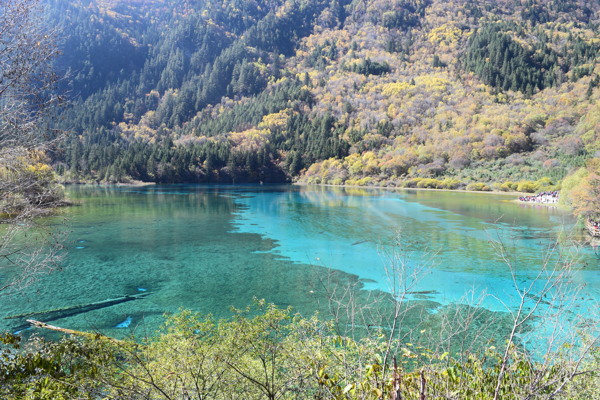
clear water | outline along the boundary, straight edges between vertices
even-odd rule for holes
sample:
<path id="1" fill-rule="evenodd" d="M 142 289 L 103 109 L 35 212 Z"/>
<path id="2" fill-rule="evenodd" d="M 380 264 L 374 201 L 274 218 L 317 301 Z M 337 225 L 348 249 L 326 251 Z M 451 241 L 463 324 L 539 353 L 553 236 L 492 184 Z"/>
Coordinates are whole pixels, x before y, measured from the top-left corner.
<path id="1" fill-rule="evenodd" d="M 366 304 L 374 293 L 388 293 L 406 300 L 430 320 L 428 325 L 434 330 L 436 314 L 450 310 L 454 303 L 464 304 L 484 293 L 489 294 L 474 307 L 490 315 L 505 316 L 519 304 L 512 273 L 491 243 L 503 241 L 509 257 L 515 261 L 516 283 L 524 286 L 537 276 L 548 249 L 559 239 L 563 253 L 575 250 L 564 234 L 571 231 L 575 222 L 569 214 L 553 208 L 520 205 L 501 195 L 421 191 L 393 191 L 291 186 L 218 186 L 174 185 L 137 187 L 68 187 L 68 196 L 78 204 L 63 211 L 64 215 L 48 219 L 48 223 L 59 225 L 65 215 L 68 219 L 68 249 L 62 270 L 43 278 L 21 293 L 0 296 L 0 314 L 6 316 L 67 308 L 143 293 L 140 299 L 69 313 L 39 314 L 40 319 L 53 315 L 51 323 L 72 329 L 100 331 L 111 336 L 122 336 L 136 329 L 137 334 L 154 331 L 164 319 L 163 315 L 185 308 L 222 317 L 230 315 L 230 306 L 245 307 L 255 296 L 283 306 L 291 305 L 305 315 L 317 311 L 329 316 L 332 292 L 349 285 L 356 300 Z M 585 285 L 570 320 L 594 310 L 600 295 L 600 261 L 593 248 L 585 245 L 577 250 L 577 271 L 571 279 Z M 24 319 L 0 319 L 0 329 L 21 330 Z M 3 267 L 0 279 L 9 279 L 16 271 Z M 507 326 L 498 324 L 499 333 Z"/>

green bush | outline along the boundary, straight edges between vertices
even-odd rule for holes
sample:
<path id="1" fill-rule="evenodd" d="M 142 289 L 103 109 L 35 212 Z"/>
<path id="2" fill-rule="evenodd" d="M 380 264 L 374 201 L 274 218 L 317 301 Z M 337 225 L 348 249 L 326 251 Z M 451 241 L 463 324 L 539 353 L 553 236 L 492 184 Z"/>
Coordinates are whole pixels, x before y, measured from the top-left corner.
<path id="1" fill-rule="evenodd" d="M 418 187 L 419 182 L 423 179 L 421 178 L 412 178 L 403 182 L 403 186 L 407 188 L 414 188 Z"/>
<path id="2" fill-rule="evenodd" d="M 440 182 L 438 188 L 445 189 L 456 189 L 460 187 L 460 186 L 464 184 L 459 180 L 451 178 L 445 178 L 444 180 Z"/>
<path id="3" fill-rule="evenodd" d="M 373 183 L 374 179 L 371 177 L 365 177 L 355 181 L 355 185 L 360 186 L 367 186 Z"/>
<path id="4" fill-rule="evenodd" d="M 511 181 L 507 181 L 503 183 L 498 185 L 498 190 L 505 191 L 505 192 L 516 191 L 517 189 L 518 184 Z"/>
<path id="5" fill-rule="evenodd" d="M 423 178 L 418 182 L 417 183 L 417 187 L 420 188 L 429 188 L 436 189 L 440 187 L 442 182 L 436 179 L 428 178 Z"/>
<path id="6" fill-rule="evenodd" d="M 547 177 L 544 177 L 537 180 L 536 183 L 541 190 L 545 190 L 545 188 L 554 186 L 554 184 L 551 179 Z"/>
<path id="7" fill-rule="evenodd" d="M 467 185 L 466 190 L 471 191 L 490 191 L 491 189 L 489 186 L 483 183 L 479 182 L 475 183 L 471 183 Z"/>
<path id="8" fill-rule="evenodd" d="M 539 190 L 539 185 L 537 182 L 529 181 L 520 181 L 517 186 L 517 191 L 527 193 L 534 193 Z"/>

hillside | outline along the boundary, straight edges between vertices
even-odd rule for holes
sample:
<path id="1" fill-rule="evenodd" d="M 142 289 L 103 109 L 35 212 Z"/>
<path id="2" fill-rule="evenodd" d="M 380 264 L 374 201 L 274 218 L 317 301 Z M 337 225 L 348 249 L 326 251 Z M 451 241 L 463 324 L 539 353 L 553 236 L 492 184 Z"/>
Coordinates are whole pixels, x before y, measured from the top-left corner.
<path id="1" fill-rule="evenodd" d="M 517 189 L 517 181 L 545 179 L 520 189 L 535 190 L 553 184 L 600 152 L 599 74 L 600 34 L 600 6 L 596 1 L 570 0 L 536 1 L 413 0 L 327 1 L 192 1 L 162 2 L 49 0 L 52 20 L 64 30 L 63 54 L 58 67 L 68 73 L 63 89 L 72 97 L 72 106 L 61 114 L 61 128 L 74 132 L 54 157 L 57 170 L 71 180 L 120 181 L 130 179 L 160 182 L 275 182 L 295 180 L 313 183 L 436 187 L 486 188 L 484 184 L 507 190 Z"/>

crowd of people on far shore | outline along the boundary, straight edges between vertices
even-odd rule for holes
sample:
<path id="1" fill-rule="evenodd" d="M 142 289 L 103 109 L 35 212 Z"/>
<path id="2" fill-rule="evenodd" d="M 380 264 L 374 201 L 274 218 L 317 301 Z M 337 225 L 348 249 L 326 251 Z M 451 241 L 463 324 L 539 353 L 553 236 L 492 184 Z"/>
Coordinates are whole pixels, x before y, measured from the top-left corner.
<path id="1" fill-rule="evenodd" d="M 559 198 L 559 191 L 545 191 L 539 193 L 535 195 L 527 196 L 520 196 L 518 200 L 522 202 L 533 203 L 557 203 Z"/>

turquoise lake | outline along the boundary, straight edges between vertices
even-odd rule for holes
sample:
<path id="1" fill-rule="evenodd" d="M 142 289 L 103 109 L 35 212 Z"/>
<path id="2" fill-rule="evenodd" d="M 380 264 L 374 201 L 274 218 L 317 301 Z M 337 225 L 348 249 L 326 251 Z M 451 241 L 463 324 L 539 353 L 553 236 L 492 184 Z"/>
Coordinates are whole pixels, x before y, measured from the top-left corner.
<path id="1" fill-rule="evenodd" d="M 36 315 L 41 318 L 52 314 L 51 324 L 78 330 L 95 331 L 118 337 L 133 333 L 144 336 L 158 329 L 166 314 L 184 308 L 227 318 L 231 306 L 247 307 L 255 296 L 284 307 L 290 305 L 306 316 L 318 310 L 324 318 L 336 313 L 342 324 L 361 326 L 362 321 L 346 307 L 352 297 L 357 307 L 382 316 L 390 307 L 373 299 L 396 298 L 414 306 L 414 313 L 403 322 L 408 328 L 440 332 L 442 315 L 451 315 L 460 305 L 481 315 L 498 317 L 495 329 L 500 339 L 506 332 L 508 314 L 520 305 L 514 283 L 523 287 L 534 281 L 529 299 L 533 301 L 545 278 L 535 280 L 550 248 L 559 240 L 560 245 L 549 259 L 551 265 L 561 254 L 574 261 L 576 271 L 569 276 L 572 285 L 582 286 L 563 321 L 536 325 L 537 332 L 549 332 L 558 325 L 576 325 L 596 311 L 600 292 L 600 258 L 589 244 L 573 245 L 570 239 L 583 240 L 584 236 L 574 229 L 575 220 L 568 213 L 554 208 L 517 204 L 511 196 L 452 192 L 285 186 L 242 186 L 155 185 L 138 187 L 67 187 L 67 195 L 77 204 L 61 211 L 61 215 L 45 220 L 50 227 L 68 231 L 67 250 L 61 270 L 44 277 L 20 293 L 0 296 L 1 315 L 7 316 L 61 309 L 76 310 L 72 312 Z M 142 293 L 141 298 L 95 308 L 72 308 Z M 23 318 L 0 320 L 0 329 L 16 331 L 24 329 Z M 498 253 L 497 243 L 502 241 L 508 258 L 514 262 L 514 275 Z M 0 279 L 8 280 L 17 272 L 7 267 L 0 268 Z M 540 313 L 548 302 L 541 301 Z"/>

